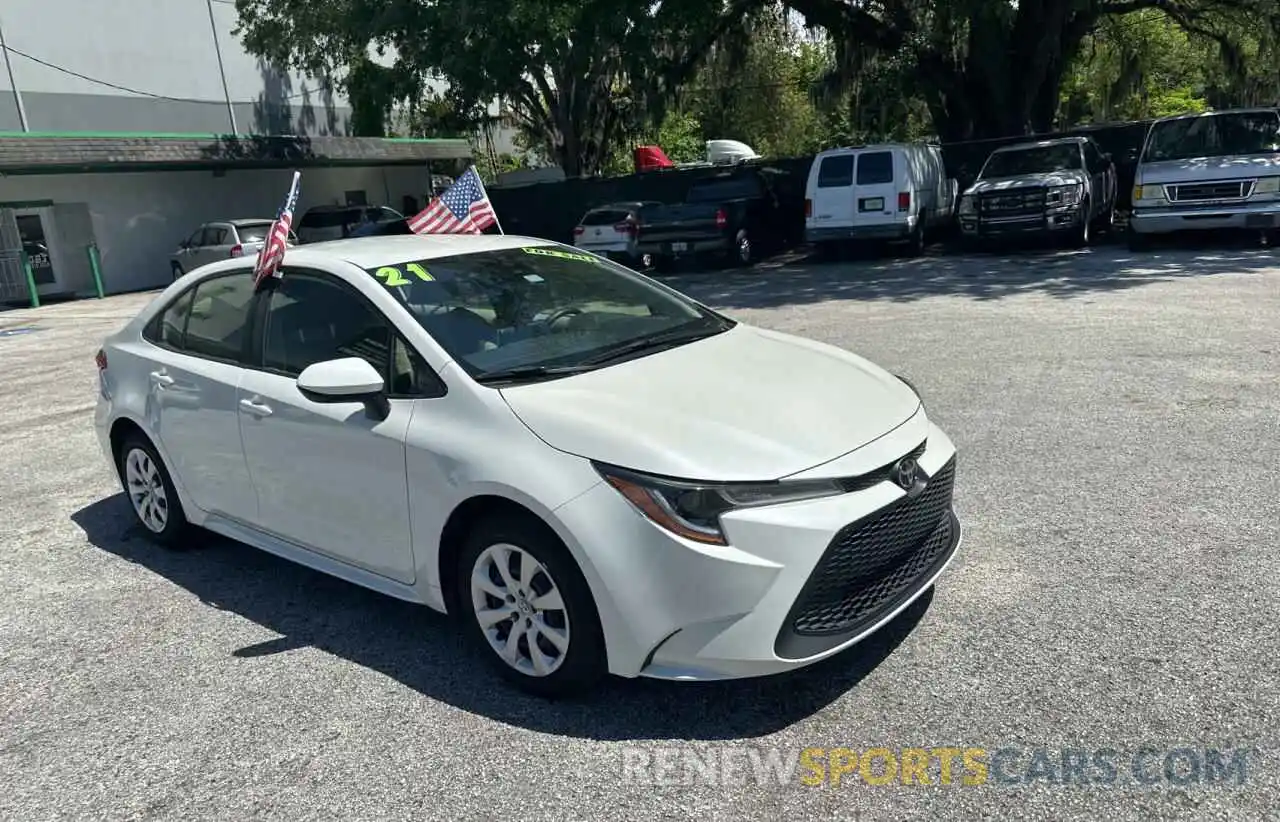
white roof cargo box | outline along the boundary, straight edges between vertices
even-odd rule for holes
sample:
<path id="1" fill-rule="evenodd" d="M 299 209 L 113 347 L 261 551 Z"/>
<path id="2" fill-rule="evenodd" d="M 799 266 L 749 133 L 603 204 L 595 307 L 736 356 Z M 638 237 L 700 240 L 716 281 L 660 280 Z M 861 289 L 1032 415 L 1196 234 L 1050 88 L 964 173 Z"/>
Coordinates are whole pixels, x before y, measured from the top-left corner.
<path id="1" fill-rule="evenodd" d="M 707 160 L 713 164 L 730 164 L 746 160 L 755 159 L 760 157 L 752 148 L 741 142 L 733 140 L 710 140 L 706 142 Z"/>

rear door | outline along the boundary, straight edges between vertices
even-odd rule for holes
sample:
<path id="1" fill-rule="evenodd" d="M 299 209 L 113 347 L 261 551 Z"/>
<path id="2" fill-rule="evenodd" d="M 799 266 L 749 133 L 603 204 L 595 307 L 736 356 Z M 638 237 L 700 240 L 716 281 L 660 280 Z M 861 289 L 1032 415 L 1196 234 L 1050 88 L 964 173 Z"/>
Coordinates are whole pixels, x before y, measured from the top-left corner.
<path id="1" fill-rule="evenodd" d="M 204 228 L 201 244 L 198 254 L 198 265 L 204 265 L 217 260 L 230 258 L 230 250 L 233 244 L 231 227 L 225 224 L 209 223 Z"/>
<path id="2" fill-rule="evenodd" d="M 855 205 L 853 185 L 856 156 L 852 152 L 826 155 L 820 159 L 815 185 L 811 195 L 813 206 L 809 226 L 818 229 L 825 228 L 848 227 L 854 225 L 854 213 Z"/>
<path id="3" fill-rule="evenodd" d="M 149 344 L 148 407 L 154 429 L 178 479 L 200 509 L 251 523 L 257 513 L 257 499 L 242 451 L 237 396 L 249 340 L 254 294 L 251 270 L 246 269 L 205 279 L 183 293 L 143 332 Z"/>
<path id="4" fill-rule="evenodd" d="M 890 149 L 861 151 L 857 156 L 854 190 L 854 226 L 882 225 L 894 221 L 898 210 L 897 166 L 900 162 L 895 152 Z"/>

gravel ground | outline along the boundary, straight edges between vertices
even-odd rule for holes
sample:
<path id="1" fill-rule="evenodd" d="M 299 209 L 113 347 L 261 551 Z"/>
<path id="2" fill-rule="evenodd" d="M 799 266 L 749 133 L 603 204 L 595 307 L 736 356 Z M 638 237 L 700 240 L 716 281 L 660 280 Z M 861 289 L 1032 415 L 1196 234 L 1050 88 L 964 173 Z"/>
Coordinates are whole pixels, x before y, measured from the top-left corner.
<path id="1" fill-rule="evenodd" d="M 1280 482 L 1280 256 L 1264 250 L 1172 250 L 1138 256 L 1103 247 L 1089 252 L 857 261 L 821 266 L 798 261 L 769 262 L 752 271 L 676 275 L 672 283 L 743 320 L 844 345 L 910 377 L 961 450 L 956 506 L 968 529 L 962 551 L 933 593 L 864 646 L 806 672 L 753 682 L 703 686 L 618 681 L 584 704 L 548 705 L 498 687 L 441 618 L 214 537 L 186 556 L 154 551 L 137 533 L 91 433 L 96 344 L 149 298 L 143 294 L 0 313 L 0 424 L 7 446 L 0 501 L 0 819 L 477 819 L 834 818 L 1280 818 L 1280 671 L 1275 610 Z M 862 773 L 857 756 L 880 747 L 901 759 L 904 749 L 982 749 L 987 778 L 965 780 L 961 755 L 946 785 L 935 757 L 925 773 L 932 785 L 876 784 L 885 751 Z M 1244 749 L 1246 766 L 1210 784 L 1212 756 Z M 824 749 L 814 772 L 794 759 L 810 748 Z M 821 764 L 845 759 L 853 755 L 839 782 Z"/>

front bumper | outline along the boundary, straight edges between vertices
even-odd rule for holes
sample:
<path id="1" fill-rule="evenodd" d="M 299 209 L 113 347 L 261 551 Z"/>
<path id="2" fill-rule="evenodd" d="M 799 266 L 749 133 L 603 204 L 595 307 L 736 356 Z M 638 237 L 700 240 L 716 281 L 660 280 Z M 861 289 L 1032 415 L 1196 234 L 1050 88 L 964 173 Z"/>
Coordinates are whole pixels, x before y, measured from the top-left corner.
<path id="1" fill-rule="evenodd" d="M 1184 231 L 1251 229 L 1266 230 L 1280 227 L 1280 201 L 1271 201 L 1263 203 L 1219 205 L 1171 205 L 1134 208 L 1130 216 L 1129 224 L 1132 231 L 1139 234 L 1166 234 Z"/>
<path id="2" fill-rule="evenodd" d="M 603 484 L 556 512 L 583 546 L 586 533 L 598 532 L 597 548 L 588 550 L 593 588 L 604 624 L 610 671 L 618 675 L 699 681 L 764 676 L 806 666 L 843 651 L 878 630 L 928 590 L 958 551 L 962 529 L 952 510 L 955 447 L 944 432 L 929 423 L 925 445 L 916 462 L 932 480 L 916 498 L 886 480 L 857 491 L 815 500 L 741 510 L 722 518 L 730 547 L 701 545 L 676 538 L 639 515 L 613 488 Z M 897 449 L 903 457 L 920 445 L 921 428 L 910 426 L 917 437 Z"/>
<path id="3" fill-rule="evenodd" d="M 1049 211 L 1040 214 L 1011 217 L 995 217 L 964 214 L 959 217 L 960 229 L 964 235 L 973 238 L 1055 234 L 1077 228 L 1085 217 L 1082 209 L 1073 208 Z"/>

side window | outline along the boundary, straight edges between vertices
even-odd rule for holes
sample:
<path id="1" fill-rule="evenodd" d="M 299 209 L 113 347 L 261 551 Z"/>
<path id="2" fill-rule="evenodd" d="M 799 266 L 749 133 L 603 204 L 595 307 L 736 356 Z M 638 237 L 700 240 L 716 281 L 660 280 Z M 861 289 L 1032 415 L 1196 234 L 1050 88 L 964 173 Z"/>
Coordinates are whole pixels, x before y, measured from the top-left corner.
<path id="1" fill-rule="evenodd" d="M 223 245 L 227 231 L 223 228 L 212 226 L 207 226 L 204 230 L 201 245 L 206 246 L 214 246 Z"/>
<path id="2" fill-rule="evenodd" d="M 186 241 L 190 247 L 199 247 L 202 243 L 204 231 L 203 227 L 196 230 Z"/>
<path id="3" fill-rule="evenodd" d="M 385 377 L 389 369 L 392 328 L 388 320 L 350 289 L 334 281 L 301 273 L 294 273 L 283 278 L 271 295 L 266 320 L 263 348 L 263 367 L 293 377 L 317 362 L 348 357 L 362 357 Z"/>
<path id="4" fill-rule="evenodd" d="M 834 155 L 823 158 L 819 170 L 817 188 L 840 187 L 847 187 L 853 185 L 854 156 L 850 154 Z"/>
<path id="5" fill-rule="evenodd" d="M 185 291 L 144 330 L 144 337 L 151 342 L 177 350 L 183 350 L 185 330 L 195 290 L 194 288 Z"/>
<path id="6" fill-rule="evenodd" d="M 202 281 L 196 286 L 183 341 L 183 350 L 188 353 L 220 360 L 237 361 L 241 359 L 249 323 L 254 293 L 254 286 L 250 270 Z"/>
<path id="7" fill-rule="evenodd" d="M 438 376 L 421 357 L 416 350 L 396 333 L 393 340 L 389 395 L 393 397 L 437 397 L 445 394 L 445 386 Z"/>

